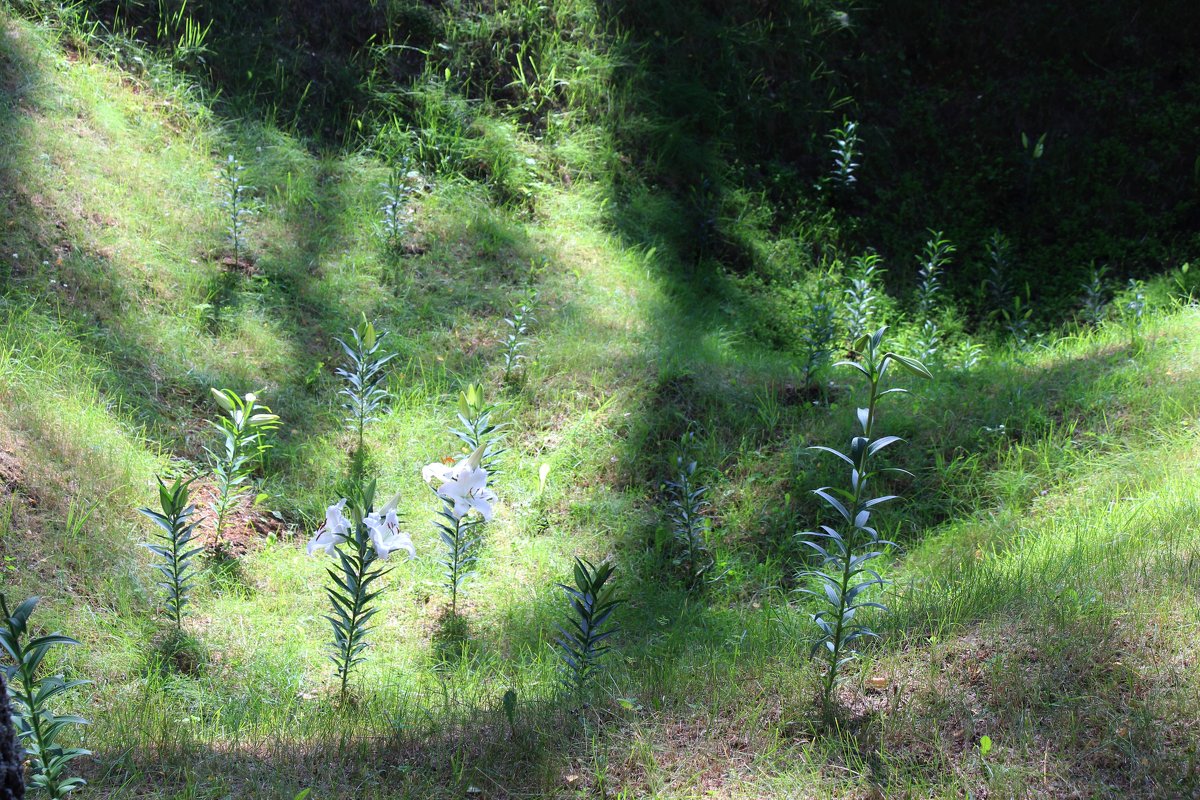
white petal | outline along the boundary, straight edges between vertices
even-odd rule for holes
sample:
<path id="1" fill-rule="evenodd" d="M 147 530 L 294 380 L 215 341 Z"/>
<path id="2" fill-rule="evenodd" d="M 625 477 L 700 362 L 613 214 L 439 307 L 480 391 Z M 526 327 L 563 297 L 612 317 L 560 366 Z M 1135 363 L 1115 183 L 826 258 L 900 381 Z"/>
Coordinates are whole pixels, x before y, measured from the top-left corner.
<path id="1" fill-rule="evenodd" d="M 493 514 L 493 509 L 491 504 L 488 500 L 481 496 L 477 496 L 473 498 L 472 506 L 479 512 L 485 521 L 491 521 Z M 495 499 L 493 494 L 491 500 Z"/>
<path id="2" fill-rule="evenodd" d="M 451 470 L 449 466 L 439 462 L 435 462 L 425 466 L 422 470 L 422 477 L 425 482 L 430 483 L 435 478 L 443 482 L 449 479 Z"/>

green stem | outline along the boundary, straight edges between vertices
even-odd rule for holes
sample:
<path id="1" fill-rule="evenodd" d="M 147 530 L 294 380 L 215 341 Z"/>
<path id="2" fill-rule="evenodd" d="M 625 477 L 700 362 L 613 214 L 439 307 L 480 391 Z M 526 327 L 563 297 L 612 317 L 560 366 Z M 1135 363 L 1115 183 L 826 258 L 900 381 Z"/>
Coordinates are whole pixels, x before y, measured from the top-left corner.
<path id="1" fill-rule="evenodd" d="M 363 584 L 369 565 L 369 556 L 367 552 L 367 538 L 360 532 L 356 538 L 357 557 L 356 555 L 355 592 L 349 628 L 342 655 L 340 697 L 344 703 L 348 690 L 348 680 L 354 654 L 354 649 L 359 639 L 359 631 L 360 619 L 363 608 L 363 597 L 364 591 Z"/>

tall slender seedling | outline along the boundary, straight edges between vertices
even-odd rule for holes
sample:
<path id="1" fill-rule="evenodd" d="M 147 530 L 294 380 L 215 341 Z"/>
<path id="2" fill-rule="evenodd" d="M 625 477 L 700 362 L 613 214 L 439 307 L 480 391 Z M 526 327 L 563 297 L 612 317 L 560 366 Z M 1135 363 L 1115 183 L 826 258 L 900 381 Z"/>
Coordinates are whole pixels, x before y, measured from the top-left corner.
<path id="1" fill-rule="evenodd" d="M 10 612 L 5 596 L 0 593 L 0 623 L 0 648 L 11 662 L 3 667 L 12 697 L 16 702 L 13 709 L 18 739 L 24 747 L 30 764 L 31 786 L 45 790 L 53 800 L 58 800 L 86 784 L 83 778 L 66 776 L 67 765 L 73 760 L 91 753 L 85 749 L 64 747 L 57 741 L 68 725 L 86 725 L 87 721 L 79 716 L 55 714 L 50 707 L 51 701 L 88 682 L 80 680 L 67 681 L 60 675 L 39 678 L 38 672 L 45 657 L 52 647 L 60 645 L 79 645 L 78 641 L 57 632 L 26 640 L 29 619 L 40 598 L 31 596 Z"/>
<path id="2" fill-rule="evenodd" d="M 244 233 L 247 218 L 254 213 L 242 195 L 253 189 L 242 182 L 241 177 L 244 168 L 233 154 L 229 154 L 219 171 L 220 203 L 226 214 L 226 233 L 233 250 L 234 265 L 240 266 L 242 252 L 244 248 Z"/>
<path id="3" fill-rule="evenodd" d="M 828 606 L 812 615 L 821 633 L 815 648 L 826 651 L 828 662 L 823 697 L 824 709 L 829 713 L 834 690 L 840 681 L 843 666 L 854 658 L 853 645 L 860 638 L 877 636 L 857 614 L 867 608 L 887 610 L 881 603 L 867 600 L 870 590 L 886 583 L 879 574 L 866 564 L 884 554 L 881 549 L 890 545 L 871 524 L 871 516 L 879 505 L 898 498 L 893 495 L 872 496 L 869 488 L 882 471 L 874 465 L 874 457 L 886 447 L 900 441 L 899 436 L 876 436 L 877 408 L 880 398 L 906 390 L 896 388 L 882 389 L 884 379 L 892 364 L 918 377 L 931 378 L 929 371 L 917 360 L 881 349 L 886 327 L 861 338 L 853 346 L 860 360 L 839 363 L 861 374 L 868 386 L 867 405 L 856 410 L 861 433 L 853 437 L 847 454 L 824 445 L 811 448 L 835 455 L 850 468 L 849 488 L 823 487 L 814 491 L 842 520 L 844 533 L 829 525 L 821 525 L 819 532 L 805 532 L 802 541 L 820 556 L 821 568 L 803 573 L 803 577 L 815 580 L 821 587 L 820 591 L 803 590 Z"/>
<path id="4" fill-rule="evenodd" d="M 703 586 L 705 577 L 715 564 L 707 541 L 711 523 L 707 513 L 709 504 L 705 497 L 708 489 L 697 478 L 697 461 L 691 457 L 694 435 L 692 431 L 688 431 L 681 439 L 673 478 L 664 483 L 667 505 L 667 514 L 678 553 L 675 563 L 686 570 L 688 587 L 692 589 Z"/>
<path id="5" fill-rule="evenodd" d="M 394 357 L 394 353 L 383 354 L 382 349 L 384 340 L 388 335 L 387 331 L 378 333 L 373 323 L 368 321 L 364 315 L 359 326 L 351 328 L 349 342 L 339 338 L 335 339 L 347 356 L 348 366 L 335 370 L 348 384 L 339 392 L 346 400 L 343 405 L 347 412 L 345 421 L 347 428 L 356 434 L 357 446 L 352 458 L 352 480 L 361 481 L 365 462 L 364 439 L 366 426 L 377 418 L 388 397 L 388 392 L 382 385 L 385 367 Z"/>

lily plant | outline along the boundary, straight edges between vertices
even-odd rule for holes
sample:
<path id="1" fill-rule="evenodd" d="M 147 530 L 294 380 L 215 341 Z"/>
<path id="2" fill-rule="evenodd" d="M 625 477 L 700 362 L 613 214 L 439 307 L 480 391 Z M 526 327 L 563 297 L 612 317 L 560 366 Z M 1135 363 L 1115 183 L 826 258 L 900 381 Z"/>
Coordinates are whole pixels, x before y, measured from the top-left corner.
<path id="1" fill-rule="evenodd" d="M 813 650 L 825 650 L 828 662 L 823 695 L 825 711 L 829 712 L 834 690 L 840 681 L 843 667 L 855 658 L 853 647 L 859 639 L 876 636 L 859 613 L 871 608 L 886 613 L 886 606 L 869 598 L 886 582 L 868 563 L 881 556 L 892 543 L 881 538 L 871 519 L 880 505 L 899 498 L 894 495 L 875 495 L 871 488 L 884 470 L 875 466 L 875 458 L 883 449 L 902 441 L 897 435 L 877 436 L 878 403 L 884 396 L 907 391 L 901 388 L 882 389 L 884 378 L 893 365 L 920 378 L 933 377 L 919 360 L 882 349 L 886 327 L 860 338 L 852 347 L 860 360 L 840 362 L 838 366 L 845 366 L 861 374 L 867 385 L 867 405 L 856 410 L 861 433 L 852 437 L 848 453 L 820 445 L 812 448 L 835 456 L 849 467 L 849 489 L 823 487 L 813 491 L 839 516 L 841 531 L 830 525 L 821 525 L 819 531 L 802 533 L 802 541 L 820 557 L 821 567 L 803 573 L 802 577 L 816 582 L 821 589 L 801 589 L 827 606 L 812 615 L 820 634 Z"/>
<path id="2" fill-rule="evenodd" d="M 483 384 L 468 384 L 459 394 L 457 410 L 457 427 L 451 427 L 451 433 L 463 443 L 465 453 L 471 453 L 483 446 L 484 451 L 480 464 L 493 477 L 499 473 L 498 463 L 505 450 L 502 446 L 506 424 L 496 420 L 500 416 L 498 405 L 486 403 Z"/>
<path id="3" fill-rule="evenodd" d="M 334 585 L 326 588 L 333 612 L 326 617 L 333 629 L 330 659 L 334 664 L 340 684 L 340 698 L 346 699 L 351 669 L 365 660 L 370 621 L 379 610 L 376 602 L 382 590 L 376 582 L 389 571 L 379 564 L 395 552 L 402 551 L 415 558 L 416 552 L 411 537 L 401 529 L 396 509 L 399 499 L 398 494 L 379 510 L 372 509 L 377 484 L 372 480 L 351 500 L 344 498 L 326 509 L 325 521 L 308 544 L 307 551 L 310 556 L 321 552 L 337 559 L 337 565 L 328 569 Z"/>
<path id="4" fill-rule="evenodd" d="M 140 513 L 154 522 L 158 527 L 157 535 L 161 543 L 145 543 L 146 547 L 160 557 L 161 563 L 154 565 L 164 578 L 158 584 L 166 593 L 167 609 L 178 633 L 182 633 L 182 618 L 194 576 L 190 563 L 191 559 L 202 551 L 203 547 L 191 547 L 198 522 L 193 518 L 195 506 L 189 502 L 190 481 L 177 480 L 169 486 L 159 478 L 159 495 L 161 512 L 150 508 L 139 509 Z"/>
<path id="5" fill-rule="evenodd" d="M 50 707 L 50 703 L 75 688 L 90 682 L 79 680 L 66 680 L 60 675 L 39 677 L 41 665 L 52 647 L 78 645 L 77 640 L 56 632 L 28 639 L 30 617 L 41 598 L 31 597 L 10 611 L 5 596 L 0 593 L 0 651 L 11 664 L 1 666 L 14 701 L 13 713 L 18 741 L 25 749 L 30 765 L 30 786 L 44 790 L 54 800 L 58 800 L 86 784 L 82 778 L 67 776 L 69 762 L 91 753 L 83 748 L 64 747 L 58 739 L 69 725 L 86 725 L 87 721 L 79 716 L 55 714 Z"/>
<path id="6" fill-rule="evenodd" d="M 210 424 L 221 434 L 222 446 L 216 451 L 206 449 L 211 460 L 218 493 L 214 508 L 216 516 L 215 533 L 218 542 L 229 512 L 248 492 L 248 482 L 262 455 L 270 446 L 266 441 L 266 434 L 280 425 L 280 419 L 267 406 L 259 404 L 256 394 L 250 393 L 240 396 L 231 390 L 212 388 L 212 396 L 224 414 Z"/>
<path id="7" fill-rule="evenodd" d="M 348 364 L 335 372 L 346 381 L 346 386 L 338 393 L 347 399 L 342 403 L 347 413 L 345 420 L 346 427 L 357 436 L 357 448 L 353 455 L 352 465 L 353 479 L 360 482 L 365 461 L 364 436 L 366 426 L 377 419 L 388 397 L 388 392 L 382 385 L 385 366 L 393 359 L 395 354 L 382 352 L 383 343 L 388 335 L 388 331 L 377 332 L 375 325 L 364 316 L 359 326 L 351 328 L 349 341 L 339 338 L 334 338 L 346 355 Z"/>
<path id="8" fill-rule="evenodd" d="M 423 468 L 422 477 L 432 486 L 436 481 L 435 492 L 443 504 L 435 520 L 435 526 L 446 549 L 445 556 L 440 562 L 445 569 L 445 587 L 450 595 L 450 614 L 457 616 L 457 595 L 462 584 L 473 574 L 481 538 L 476 531 L 479 525 L 492 519 L 497 496 L 488 486 L 489 474 L 482 464 L 487 445 L 480 445 L 470 456 L 453 464 L 433 463 Z"/>

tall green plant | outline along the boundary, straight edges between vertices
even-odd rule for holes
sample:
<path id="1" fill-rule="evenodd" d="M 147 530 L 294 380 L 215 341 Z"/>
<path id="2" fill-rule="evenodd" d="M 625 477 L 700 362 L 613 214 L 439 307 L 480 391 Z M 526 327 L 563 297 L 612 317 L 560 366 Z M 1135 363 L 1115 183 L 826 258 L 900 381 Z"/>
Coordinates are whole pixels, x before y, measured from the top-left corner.
<path id="1" fill-rule="evenodd" d="M 493 477 L 499 473 L 498 465 L 500 458 L 506 451 L 502 446 L 506 424 L 497 420 L 500 416 L 499 406 L 487 403 L 483 384 L 468 384 L 459 394 L 456 416 L 458 426 L 451 428 L 451 433 L 461 441 L 467 453 L 471 453 L 482 447 L 483 451 L 481 466 Z"/>
<path id="2" fill-rule="evenodd" d="M 664 483 L 667 505 L 667 515 L 678 554 L 675 563 L 686 570 L 688 588 L 696 588 L 704 585 L 705 575 L 712 570 L 715 563 L 707 542 L 711 524 L 708 514 L 709 503 L 705 498 L 708 489 L 697 478 L 697 462 L 691 455 L 694 438 L 693 432 L 689 431 L 681 439 L 673 478 Z"/>
<path id="3" fill-rule="evenodd" d="M 348 362 L 346 366 L 335 370 L 348 384 L 339 392 L 346 399 L 343 405 L 347 413 L 345 424 L 356 436 L 357 445 L 353 458 L 353 480 L 360 481 L 365 462 L 364 441 L 365 429 L 370 422 L 376 420 L 388 397 L 388 392 L 382 385 L 385 367 L 394 357 L 394 353 L 383 354 L 383 343 L 388 335 L 387 331 L 377 333 L 375 326 L 364 315 L 360 324 L 350 330 L 349 342 L 335 337 L 345 354 Z"/>
<path id="4" fill-rule="evenodd" d="M 399 499 L 398 494 L 378 511 L 372 510 L 377 483 L 373 480 L 364 486 L 352 489 L 353 500 L 343 499 L 327 508 L 325 522 L 307 546 L 309 556 L 321 551 L 337 559 L 337 565 L 327 570 L 334 584 L 326 589 L 331 605 L 331 614 L 326 617 L 333 629 L 330 658 L 340 685 L 340 697 L 345 700 L 352 669 L 364 661 L 370 622 L 379 610 L 376 602 L 382 590 L 376 584 L 388 571 L 379 562 L 398 550 L 404 550 L 415 558 L 415 548 L 409 535 L 400 530 L 400 523 L 395 510 Z M 349 502 L 350 518 L 344 516 Z"/>
<path id="5" fill-rule="evenodd" d="M 193 576 L 190 561 L 204 548 L 191 546 L 198 522 L 193 520 L 195 506 L 189 503 L 189 489 L 191 481 L 177 480 L 169 486 L 158 478 L 161 512 L 146 507 L 138 510 L 159 527 L 158 536 L 162 543 L 148 543 L 143 545 L 159 556 L 162 562 L 154 565 L 164 579 L 157 584 L 166 592 L 168 613 L 178 632 L 182 632 L 183 610 L 187 603 Z"/>
<path id="6" fill-rule="evenodd" d="M 609 620 L 622 601 L 615 597 L 614 586 L 609 582 L 616 569 L 606 561 L 597 566 L 576 557 L 573 571 L 574 585 L 558 584 L 567 597 L 569 609 L 567 623 L 558 627 L 560 635 L 554 642 L 563 664 L 562 686 L 582 704 L 587 702 L 592 685 L 603 669 L 605 660 L 610 650 L 609 639 L 619 631 L 618 627 Z"/>
<path id="7" fill-rule="evenodd" d="M 956 250 L 955 246 L 939 231 L 930 230 L 930 239 L 926 242 L 922 254 L 917 257 L 920 265 L 918 270 L 917 311 L 919 320 L 926 320 L 936 311 L 941 292 L 941 275 Z"/>
<path id="8" fill-rule="evenodd" d="M 814 386 L 820 373 L 830 364 L 834 357 L 838 332 L 836 299 L 832 276 L 826 272 L 817 277 L 810 294 L 804 299 L 804 307 L 801 312 L 800 350 L 801 360 L 801 379 L 805 386 Z"/>
<path id="9" fill-rule="evenodd" d="M 860 638 L 877 636 L 858 614 L 865 609 L 888 610 L 880 603 L 867 599 L 873 588 L 883 585 L 885 580 L 867 564 L 883 554 L 882 549 L 890 545 L 871 524 L 871 516 L 880 505 L 898 498 L 894 495 L 873 495 L 871 487 L 882 471 L 874 463 L 875 456 L 885 448 L 900 441 L 899 436 L 877 436 L 878 403 L 884 396 L 905 391 L 899 388 L 882 389 L 884 378 L 893 365 L 918 377 L 931 378 L 929 371 L 917 360 L 881 349 L 886 327 L 860 339 L 853 346 L 860 360 L 839 363 L 859 373 L 867 384 L 867 405 L 856 410 L 861 433 L 852 438 L 848 453 L 822 446 L 810 448 L 834 455 L 850 468 L 849 488 L 822 487 L 814 491 L 840 518 L 844 533 L 832 526 L 822 524 L 820 531 L 803 533 L 803 543 L 814 550 L 821 560 L 820 568 L 803 573 L 804 578 L 816 580 L 821 590 L 803 589 L 827 606 L 812 616 L 821 634 L 815 647 L 826 652 L 828 661 L 823 697 L 824 706 L 827 712 L 845 664 L 854 658 L 853 644 Z"/>
<path id="10" fill-rule="evenodd" d="M 3 626 L 0 630 L 0 646 L 10 663 L 3 667 L 15 705 L 14 712 L 18 739 L 25 748 L 31 768 L 30 786 L 45 790 L 50 797 L 56 800 L 85 785 L 83 778 L 67 776 L 66 771 L 71 761 L 91 753 L 85 749 L 63 747 L 58 741 L 69 725 L 87 725 L 87 720 L 75 715 L 58 715 L 51 710 L 50 703 L 72 689 L 89 683 L 81 680 L 67 681 L 61 675 L 41 677 L 37 674 L 50 648 L 60 645 L 79 645 L 78 641 L 56 632 L 27 640 L 29 620 L 40 598 L 30 597 L 10 612 L 5 596 L 0 593 L 0 614 L 3 618 Z"/>
<path id="11" fill-rule="evenodd" d="M 234 264 L 240 266 L 244 246 L 246 220 L 254 213 L 243 194 L 253 189 L 242 182 L 241 177 L 244 168 L 232 153 L 223 163 L 218 174 L 220 197 L 220 203 L 226 215 L 226 233 L 233 252 Z"/>
<path id="12" fill-rule="evenodd" d="M 523 298 L 514 304 L 513 311 L 504 320 L 509 329 L 504 340 L 502 355 L 505 369 L 504 374 L 505 381 L 511 380 L 513 376 L 522 371 L 529 357 L 527 350 L 531 344 L 530 331 L 536 320 L 534 313 L 537 297 L 536 290 L 530 289 Z"/>
<path id="13" fill-rule="evenodd" d="M 833 180 L 844 188 L 850 188 L 857 180 L 855 172 L 859 164 L 856 160 L 860 154 L 860 138 L 857 131 L 859 124 L 846 118 L 840 127 L 834 129 L 828 136 L 835 143 L 831 151 L 834 157 Z"/>
<path id="14" fill-rule="evenodd" d="M 249 491 L 247 484 L 261 456 L 270 446 L 265 439 L 266 434 L 280 425 L 279 417 L 271 412 L 267 406 L 258 404 L 256 394 L 250 393 L 240 397 L 233 390 L 212 388 L 212 395 L 224 414 L 210 423 L 221 434 L 222 446 L 218 451 L 206 449 L 211 462 L 218 493 L 214 508 L 215 516 L 215 534 L 219 540 L 229 512 Z"/>
<path id="15" fill-rule="evenodd" d="M 869 253 L 852 259 L 852 269 L 851 286 L 845 290 L 844 309 L 850 341 L 854 341 L 869 332 L 871 323 L 877 322 L 876 318 L 884 293 L 878 282 L 885 271 L 882 267 L 882 259 L 878 254 Z"/>
<path id="16" fill-rule="evenodd" d="M 486 445 L 480 445 L 470 456 L 450 465 L 437 462 L 423 468 L 423 478 L 432 485 L 435 480 L 440 484 L 434 489 L 442 504 L 434 523 L 445 547 L 445 555 L 440 561 L 445 570 L 445 588 L 450 597 L 450 614 L 457 616 L 457 597 L 464 581 L 473 574 L 481 539 L 476 530 L 480 524 L 491 520 L 496 496 L 488 487 L 489 473 L 482 465 Z"/>

